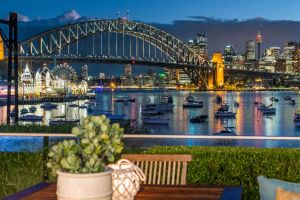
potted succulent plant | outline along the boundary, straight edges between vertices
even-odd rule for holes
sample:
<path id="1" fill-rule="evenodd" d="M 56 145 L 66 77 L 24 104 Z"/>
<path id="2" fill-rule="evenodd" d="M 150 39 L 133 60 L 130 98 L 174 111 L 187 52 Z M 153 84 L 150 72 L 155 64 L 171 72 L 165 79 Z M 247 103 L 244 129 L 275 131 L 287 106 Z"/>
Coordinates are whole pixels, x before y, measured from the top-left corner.
<path id="1" fill-rule="evenodd" d="M 74 199 L 83 199 L 104 200 L 112 198 L 112 184 L 111 171 L 106 166 L 115 161 L 115 156 L 123 151 L 123 144 L 122 139 L 124 130 L 116 123 L 110 125 L 110 120 L 104 115 L 96 116 L 86 117 L 83 121 L 81 125 L 72 129 L 72 134 L 77 136 L 78 141 L 74 140 L 65 140 L 51 147 L 49 151 L 48 158 L 47 167 L 51 169 L 51 173 L 55 178 L 57 175 L 57 196 L 59 200 Z"/>

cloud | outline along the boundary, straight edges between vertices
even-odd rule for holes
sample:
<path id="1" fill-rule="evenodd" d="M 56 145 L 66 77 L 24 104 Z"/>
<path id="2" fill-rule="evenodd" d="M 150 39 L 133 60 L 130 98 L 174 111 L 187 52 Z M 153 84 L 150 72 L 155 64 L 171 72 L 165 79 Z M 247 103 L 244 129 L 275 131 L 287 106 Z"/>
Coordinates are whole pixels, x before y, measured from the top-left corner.
<path id="1" fill-rule="evenodd" d="M 210 53 L 217 51 L 223 51 L 224 46 L 228 44 L 234 45 L 237 52 L 241 52 L 245 51 L 245 42 L 248 40 L 254 40 L 258 30 L 261 31 L 263 38 L 263 49 L 272 46 L 283 46 L 284 42 L 289 41 L 300 41 L 300 21 L 280 20 L 274 21 L 259 17 L 244 20 L 232 19 L 221 19 L 212 17 L 200 16 L 190 16 L 184 20 L 175 20 L 172 24 L 151 23 L 151 25 L 166 31 L 182 40 L 186 42 L 190 39 L 193 39 L 198 32 L 205 32 L 208 36 L 208 49 Z M 20 23 L 20 40 L 24 39 L 50 29 L 55 27 L 64 25 L 70 23 L 74 23 L 82 21 L 98 19 L 94 17 L 82 16 L 75 10 L 69 10 L 54 18 L 44 19 L 39 18 L 30 21 L 26 15 Z"/>
<path id="2" fill-rule="evenodd" d="M 76 10 L 72 9 L 70 10 L 65 12 L 61 15 L 58 16 L 57 19 L 59 23 L 63 23 L 72 22 L 78 20 L 80 17 L 81 19 L 81 16 Z"/>
<path id="3" fill-rule="evenodd" d="M 24 15 L 20 13 L 18 13 L 18 21 L 23 22 L 29 22 L 30 21 L 29 17 Z"/>
<path id="4" fill-rule="evenodd" d="M 287 41 L 294 41 L 298 42 L 300 39 L 300 21 L 280 20 L 276 20 L 274 21 L 258 17 L 251 19 L 244 20 L 230 19 L 217 19 L 212 17 L 192 16 L 191 19 L 181 20 L 177 20 L 170 24 L 166 24 L 152 23 L 152 25 L 168 32 L 184 41 L 187 41 L 194 38 L 197 33 L 204 32 L 208 34 L 208 49 L 210 53 L 217 51 L 223 51 L 225 45 L 229 44 L 234 45 L 237 52 L 245 52 L 245 42 L 248 40 L 255 40 L 257 31 L 261 31 L 263 38 L 263 43 L 262 45 L 263 49 L 272 46 L 282 46 Z"/>

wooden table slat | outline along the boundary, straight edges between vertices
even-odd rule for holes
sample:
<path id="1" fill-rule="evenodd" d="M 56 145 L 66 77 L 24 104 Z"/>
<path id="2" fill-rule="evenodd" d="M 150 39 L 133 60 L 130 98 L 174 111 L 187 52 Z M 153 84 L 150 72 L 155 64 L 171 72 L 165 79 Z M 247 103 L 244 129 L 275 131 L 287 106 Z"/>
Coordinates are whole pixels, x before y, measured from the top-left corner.
<path id="1" fill-rule="evenodd" d="M 181 200 L 185 199 L 194 200 L 214 200 L 225 199 L 236 200 L 241 198 L 242 188 L 240 187 L 233 187 L 211 186 L 189 186 L 191 185 L 183 186 L 168 186 L 164 185 L 160 186 L 156 185 L 142 185 L 138 193 L 135 198 L 135 200 L 151 200 L 155 199 L 174 200 Z M 24 191 L 8 197 L 4 200 L 14 200 L 18 199 L 27 200 L 56 200 L 56 183 L 42 183 L 43 187 L 37 190 L 38 185 L 28 189 Z M 228 195 L 224 198 L 224 194 Z M 233 194 L 237 192 L 239 194 Z"/>

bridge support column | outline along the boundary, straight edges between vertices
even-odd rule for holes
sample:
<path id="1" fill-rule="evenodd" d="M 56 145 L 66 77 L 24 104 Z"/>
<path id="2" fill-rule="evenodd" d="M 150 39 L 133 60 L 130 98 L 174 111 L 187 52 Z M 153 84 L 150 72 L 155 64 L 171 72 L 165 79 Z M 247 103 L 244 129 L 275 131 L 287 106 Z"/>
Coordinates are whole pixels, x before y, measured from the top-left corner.
<path id="1" fill-rule="evenodd" d="M 222 53 L 216 52 L 218 53 L 214 53 L 212 57 L 212 62 L 215 68 L 215 86 L 219 88 L 224 86 L 224 61 L 222 57 Z"/>

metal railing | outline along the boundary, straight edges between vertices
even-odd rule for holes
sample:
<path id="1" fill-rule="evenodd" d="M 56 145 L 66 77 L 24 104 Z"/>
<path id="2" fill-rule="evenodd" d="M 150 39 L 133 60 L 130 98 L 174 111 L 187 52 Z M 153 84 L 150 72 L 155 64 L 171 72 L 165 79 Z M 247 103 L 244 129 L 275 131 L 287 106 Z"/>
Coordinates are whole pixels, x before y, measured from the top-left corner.
<path id="1" fill-rule="evenodd" d="M 229 136 L 207 135 L 180 135 L 162 134 L 158 135 L 152 134 L 124 134 L 124 138 L 147 139 L 209 139 L 236 140 L 296 140 L 300 141 L 300 137 L 292 136 Z M 77 137 L 71 134 L 59 133 L 0 133 L 0 138 L 1 136 L 24 137 Z"/>

